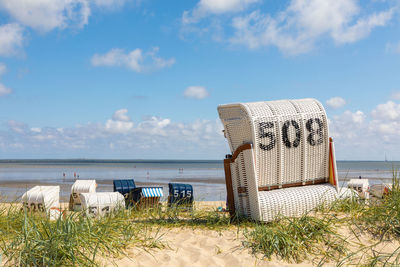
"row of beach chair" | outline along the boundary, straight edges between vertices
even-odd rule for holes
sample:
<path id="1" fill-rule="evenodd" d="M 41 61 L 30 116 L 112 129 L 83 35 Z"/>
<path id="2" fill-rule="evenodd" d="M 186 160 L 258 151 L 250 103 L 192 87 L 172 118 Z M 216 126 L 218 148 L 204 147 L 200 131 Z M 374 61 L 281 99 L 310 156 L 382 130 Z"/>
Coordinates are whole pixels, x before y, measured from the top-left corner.
<path id="1" fill-rule="evenodd" d="M 163 196 L 163 187 L 137 187 L 133 179 L 126 179 L 122 180 L 113 180 L 113 192 L 96 192 L 97 185 L 96 180 L 76 180 L 72 186 L 69 204 L 69 209 L 73 211 L 85 211 L 87 215 L 94 216 L 103 215 L 111 212 L 119 208 L 133 206 L 140 208 L 150 208 L 159 205 L 160 200 Z M 60 186 L 35 186 L 29 190 L 23 195 L 21 200 L 25 209 L 32 211 L 45 211 L 55 218 L 61 214 L 59 197 L 60 191 Z M 169 194 L 168 201 L 169 205 L 182 205 L 180 204 L 191 205 L 193 202 L 193 187 L 188 184 L 169 183 Z"/>

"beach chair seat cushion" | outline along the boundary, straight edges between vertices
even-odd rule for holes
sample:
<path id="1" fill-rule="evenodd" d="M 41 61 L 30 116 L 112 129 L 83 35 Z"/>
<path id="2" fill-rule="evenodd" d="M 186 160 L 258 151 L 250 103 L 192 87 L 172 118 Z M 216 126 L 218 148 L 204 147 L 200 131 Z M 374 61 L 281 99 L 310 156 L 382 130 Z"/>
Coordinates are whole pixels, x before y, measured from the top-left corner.
<path id="1" fill-rule="evenodd" d="M 264 221 L 270 221 L 280 217 L 281 216 L 286 216 L 291 217 L 303 215 L 312 210 L 322 205 L 332 203 L 338 196 L 336 188 L 330 184 L 326 184 L 312 185 L 308 186 L 287 188 L 268 191 L 259 191 L 259 198 L 261 213 L 261 219 Z"/>

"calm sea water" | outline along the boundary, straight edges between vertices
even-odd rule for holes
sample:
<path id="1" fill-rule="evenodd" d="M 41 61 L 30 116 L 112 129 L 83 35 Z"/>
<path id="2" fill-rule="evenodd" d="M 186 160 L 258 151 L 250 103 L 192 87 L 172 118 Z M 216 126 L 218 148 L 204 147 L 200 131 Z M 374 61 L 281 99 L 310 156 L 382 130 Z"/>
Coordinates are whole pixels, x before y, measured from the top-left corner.
<path id="1" fill-rule="evenodd" d="M 223 165 L 221 161 L 178 161 L 162 160 L 142 161 L 84 160 L 0 160 L 0 194 L 9 198 L 18 198 L 28 189 L 36 184 L 53 185 L 61 185 L 62 199 L 66 200 L 69 195 L 71 186 L 75 179 L 74 174 L 81 179 L 96 179 L 99 185 L 98 191 L 112 191 L 112 180 L 134 178 L 137 185 L 159 185 L 164 187 L 164 199 L 168 196 L 168 182 L 188 183 L 194 185 L 195 200 L 225 200 L 226 196 Z M 389 181 L 393 175 L 393 170 L 400 168 L 400 162 L 366 161 L 338 161 L 339 176 L 344 183 L 348 179 L 361 177 L 369 179 L 371 184 Z"/>

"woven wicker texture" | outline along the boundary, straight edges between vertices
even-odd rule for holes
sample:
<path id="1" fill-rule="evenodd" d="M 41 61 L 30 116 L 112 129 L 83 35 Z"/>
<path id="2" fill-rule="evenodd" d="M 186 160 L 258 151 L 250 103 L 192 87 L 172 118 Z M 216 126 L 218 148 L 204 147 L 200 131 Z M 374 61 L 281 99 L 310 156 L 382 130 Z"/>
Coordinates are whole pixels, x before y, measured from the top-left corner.
<path id="1" fill-rule="evenodd" d="M 82 209 L 87 213 L 85 214 L 95 216 L 99 215 L 101 216 L 120 208 L 125 207 L 125 199 L 123 195 L 118 192 L 99 192 L 97 193 L 79 193 L 82 205 Z"/>
<path id="2" fill-rule="evenodd" d="M 270 186 L 311 181 L 329 177 L 329 142 L 327 118 L 324 108 L 316 99 L 303 99 L 301 100 L 286 100 L 223 105 L 219 106 L 218 109 L 232 153 L 241 145 L 247 143 L 253 144 L 255 152 L 255 158 L 258 186 Z"/>
<path id="3" fill-rule="evenodd" d="M 262 216 L 262 221 L 270 221 L 280 216 L 300 216 L 317 207 L 326 204 L 328 204 L 335 200 L 338 196 L 336 188 L 328 184 L 323 184 L 321 185 L 314 185 L 281 189 L 277 190 L 265 191 L 259 192 L 259 198 Z"/>
<path id="4" fill-rule="evenodd" d="M 26 207 L 33 211 L 38 210 L 44 210 L 48 211 L 50 208 L 54 207 L 58 208 L 60 205 L 59 200 L 60 186 L 35 186 L 28 191 L 23 194 L 21 201 Z"/>
<path id="5" fill-rule="evenodd" d="M 325 203 L 330 203 L 338 197 L 337 188 L 328 183 L 323 184 L 302 186 L 266 191 L 262 191 L 271 188 L 279 188 L 285 185 L 304 184 L 324 180 L 328 182 L 329 176 L 329 141 L 327 117 L 323 107 L 316 99 L 304 99 L 300 100 L 287 100 L 221 105 L 218 110 L 232 154 L 240 146 L 244 144 L 252 144 L 252 149 L 241 151 L 235 161 L 231 163 L 231 174 L 236 213 L 257 220 L 270 221 L 279 216 L 299 216 Z M 258 188 L 264 188 L 261 192 Z"/>

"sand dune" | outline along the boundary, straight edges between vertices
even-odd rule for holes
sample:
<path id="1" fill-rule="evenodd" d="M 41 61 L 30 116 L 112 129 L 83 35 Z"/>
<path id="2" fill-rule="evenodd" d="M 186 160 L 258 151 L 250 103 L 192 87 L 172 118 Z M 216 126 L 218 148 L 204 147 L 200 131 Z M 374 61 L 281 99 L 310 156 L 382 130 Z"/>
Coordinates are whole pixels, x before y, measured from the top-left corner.
<path id="1" fill-rule="evenodd" d="M 182 266 L 254 266 L 300 266 L 296 264 L 290 264 L 273 259 L 272 261 L 263 260 L 261 255 L 254 256 L 249 249 L 244 249 L 241 243 L 243 239 L 234 229 L 217 232 L 219 231 L 208 230 L 172 228 L 173 229 L 164 230 L 162 234 L 162 240 L 169 246 L 164 249 L 154 249 L 148 252 L 137 248 L 132 248 L 127 251 L 128 257 L 111 261 L 105 266 L 138 267 Z M 309 263 L 304 263 L 301 266 L 313 266 Z"/>

